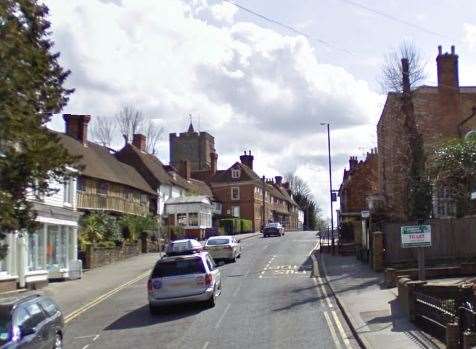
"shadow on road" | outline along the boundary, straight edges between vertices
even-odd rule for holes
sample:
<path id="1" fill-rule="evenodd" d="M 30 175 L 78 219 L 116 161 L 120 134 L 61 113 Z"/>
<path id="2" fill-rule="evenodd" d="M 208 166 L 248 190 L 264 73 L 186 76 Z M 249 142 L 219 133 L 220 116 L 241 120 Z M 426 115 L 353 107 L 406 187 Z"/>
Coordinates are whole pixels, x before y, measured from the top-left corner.
<path id="1" fill-rule="evenodd" d="M 150 315 L 149 306 L 145 305 L 126 314 L 109 325 L 103 330 L 116 330 L 136 328 L 151 326 L 160 323 L 170 322 L 197 314 L 206 309 L 204 305 L 200 304 L 185 304 L 181 305 L 169 306 L 160 309 L 160 313 L 157 315 Z"/>

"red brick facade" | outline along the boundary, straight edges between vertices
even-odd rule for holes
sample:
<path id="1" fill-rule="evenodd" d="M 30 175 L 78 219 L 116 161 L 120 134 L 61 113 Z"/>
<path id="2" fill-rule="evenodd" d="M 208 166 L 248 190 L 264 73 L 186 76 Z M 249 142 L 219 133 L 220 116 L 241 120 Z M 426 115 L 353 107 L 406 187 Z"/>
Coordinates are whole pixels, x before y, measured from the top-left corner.
<path id="1" fill-rule="evenodd" d="M 450 53 L 443 53 L 440 46 L 437 59 L 438 86 L 422 86 L 413 91 L 411 96 L 414 108 L 414 113 L 418 132 L 422 135 L 425 150 L 447 139 L 461 136 L 461 123 L 473 113 L 472 109 L 476 104 L 476 87 L 460 87 L 458 75 L 458 58 L 453 47 Z M 406 137 L 404 123 L 405 117 L 402 111 L 402 95 L 398 93 L 389 93 L 377 127 L 378 149 L 379 154 L 378 161 L 379 192 L 382 196 L 388 217 L 394 220 L 406 220 L 408 216 L 408 199 L 407 195 L 408 161 L 410 149 L 405 141 Z"/>

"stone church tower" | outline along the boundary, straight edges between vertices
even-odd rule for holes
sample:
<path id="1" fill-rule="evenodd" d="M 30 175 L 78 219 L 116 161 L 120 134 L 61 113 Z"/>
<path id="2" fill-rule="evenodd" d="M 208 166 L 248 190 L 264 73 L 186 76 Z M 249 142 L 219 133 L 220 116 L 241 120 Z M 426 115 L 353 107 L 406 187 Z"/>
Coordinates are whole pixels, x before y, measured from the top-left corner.
<path id="1" fill-rule="evenodd" d="M 176 168 L 178 168 L 183 161 L 188 161 L 191 167 L 191 172 L 212 171 L 216 170 L 216 156 L 214 138 L 213 136 L 206 132 L 195 132 L 192 122 L 191 121 L 188 130 L 189 131 L 178 134 L 174 133 L 169 133 L 170 164 Z"/>

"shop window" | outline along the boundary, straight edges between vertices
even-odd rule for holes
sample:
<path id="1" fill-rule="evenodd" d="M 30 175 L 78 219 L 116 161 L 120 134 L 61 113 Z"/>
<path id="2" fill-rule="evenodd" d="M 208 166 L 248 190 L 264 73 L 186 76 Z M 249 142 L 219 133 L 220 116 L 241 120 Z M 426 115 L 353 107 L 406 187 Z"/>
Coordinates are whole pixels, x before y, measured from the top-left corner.
<path id="1" fill-rule="evenodd" d="M 232 187 L 231 190 L 231 199 L 234 200 L 239 200 L 240 198 L 240 188 L 238 187 Z"/>
<path id="2" fill-rule="evenodd" d="M 187 215 L 184 213 L 179 213 L 178 212 L 176 221 L 178 226 L 184 226 L 188 225 L 187 219 Z"/>
<path id="3" fill-rule="evenodd" d="M 49 268 L 53 267 L 66 268 L 67 254 L 68 249 L 67 246 L 67 236 L 70 232 L 71 228 L 67 226 L 51 225 L 47 225 L 47 263 Z"/>
<path id="4" fill-rule="evenodd" d="M 44 226 L 42 223 L 39 228 L 35 231 L 27 234 L 28 236 L 28 271 L 34 271 L 44 269 L 44 262 L 43 258 L 44 252 Z"/>
<path id="5" fill-rule="evenodd" d="M 195 227 L 199 225 L 198 217 L 198 213 L 189 213 L 189 225 Z"/>
<path id="6" fill-rule="evenodd" d="M 98 182 L 97 185 L 97 193 L 100 195 L 107 195 L 108 193 L 109 188 L 109 184 L 105 182 Z"/>

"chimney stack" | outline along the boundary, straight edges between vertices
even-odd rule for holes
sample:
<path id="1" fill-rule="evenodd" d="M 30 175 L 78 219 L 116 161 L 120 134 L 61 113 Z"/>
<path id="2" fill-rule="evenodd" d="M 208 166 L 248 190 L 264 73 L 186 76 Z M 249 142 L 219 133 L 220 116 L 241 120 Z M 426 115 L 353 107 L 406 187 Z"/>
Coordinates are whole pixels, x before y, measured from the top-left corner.
<path id="1" fill-rule="evenodd" d="M 455 47 L 454 44 L 451 48 L 451 53 L 442 53 L 442 49 L 441 46 L 438 46 L 438 55 L 436 59 L 437 65 L 438 87 L 441 90 L 446 90 L 456 92 L 459 88 L 458 58 L 458 55 L 455 54 Z"/>
<path id="2" fill-rule="evenodd" d="M 85 145 L 87 142 L 87 130 L 88 124 L 92 116 L 88 115 L 64 114 L 63 113 L 63 117 L 65 121 L 65 133 L 69 136 L 76 139 Z"/>
<path id="3" fill-rule="evenodd" d="M 132 143 L 135 147 L 144 152 L 145 152 L 146 146 L 146 139 L 145 135 L 141 134 L 133 134 L 133 138 Z"/>
<path id="4" fill-rule="evenodd" d="M 275 183 L 279 186 L 281 186 L 283 177 L 281 176 L 275 176 Z"/>
<path id="5" fill-rule="evenodd" d="M 248 155 L 246 152 L 247 151 L 244 151 L 244 155 L 241 155 L 240 158 L 241 163 L 247 166 L 251 169 L 253 169 L 253 162 L 254 158 L 251 154 L 251 152 L 250 150 Z"/>
<path id="6" fill-rule="evenodd" d="M 349 170 L 351 170 L 357 166 L 358 162 L 357 157 L 351 156 L 349 159 Z"/>
<path id="7" fill-rule="evenodd" d="M 181 176 L 187 180 L 189 180 L 191 177 L 191 165 L 189 161 L 187 160 L 182 160 L 181 162 L 180 160 L 178 171 L 180 175 Z"/>

